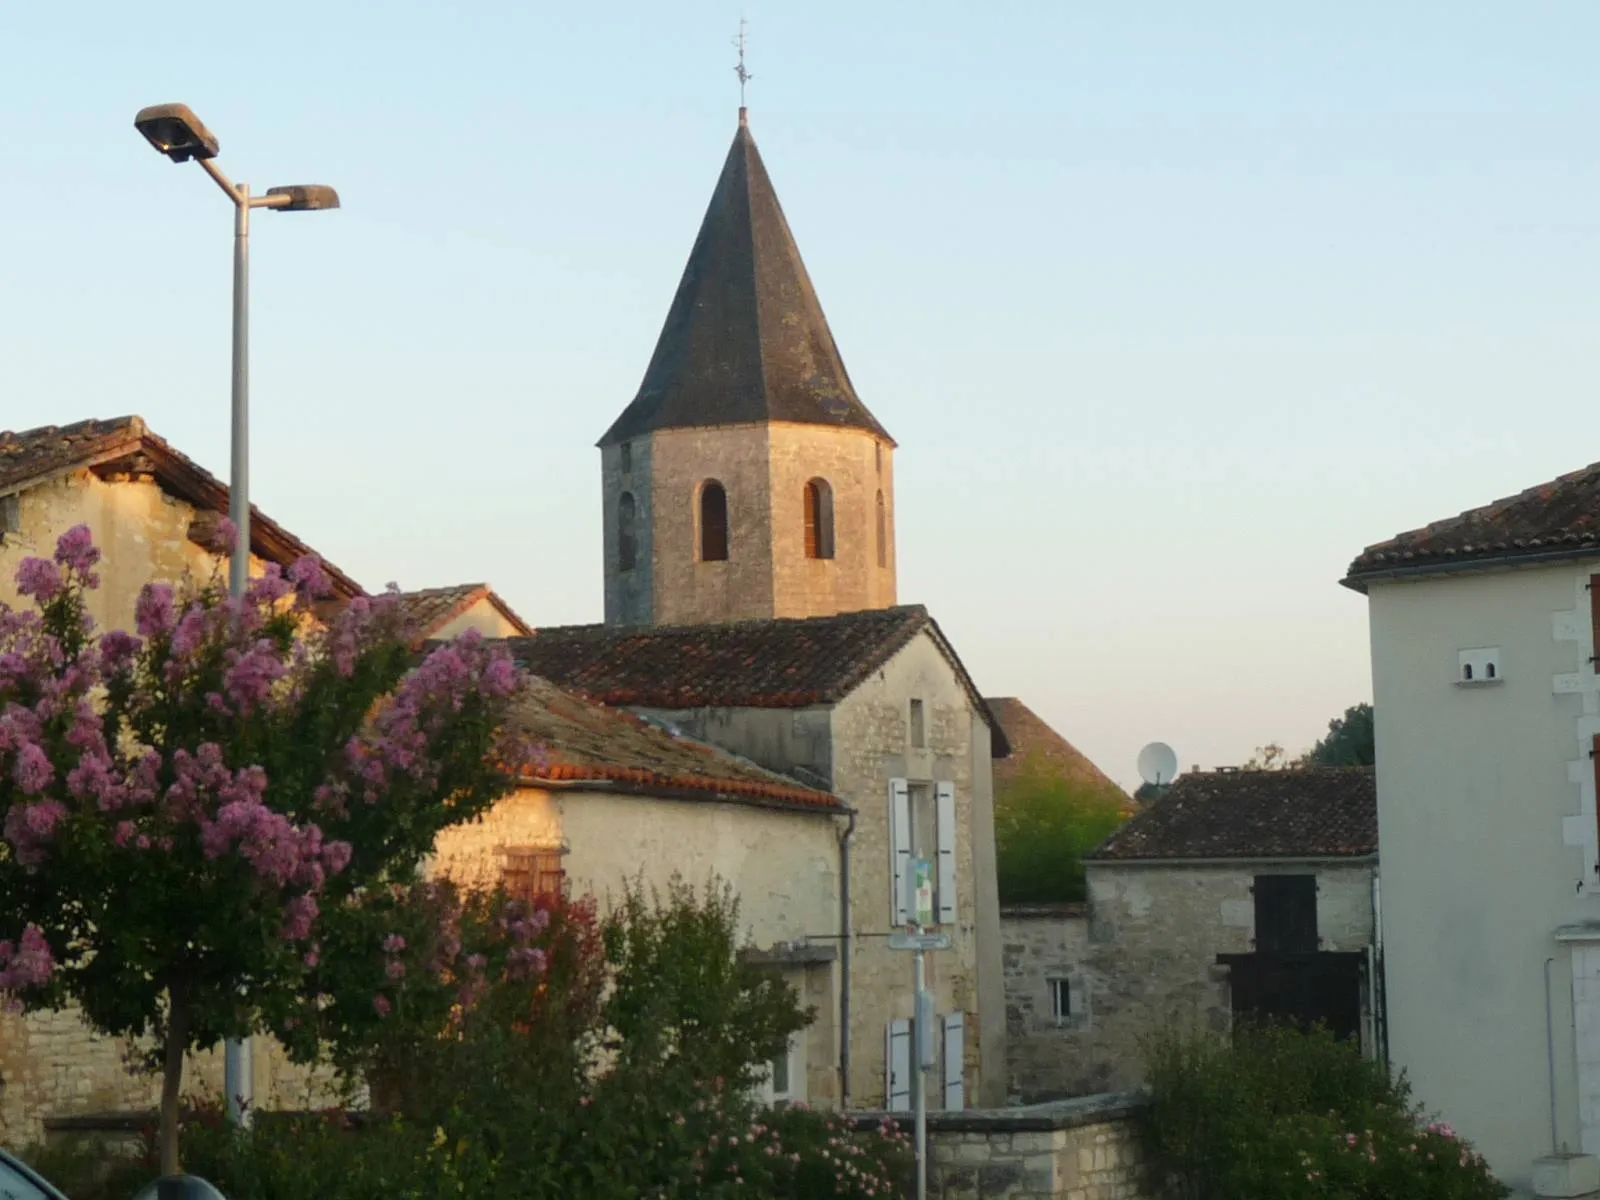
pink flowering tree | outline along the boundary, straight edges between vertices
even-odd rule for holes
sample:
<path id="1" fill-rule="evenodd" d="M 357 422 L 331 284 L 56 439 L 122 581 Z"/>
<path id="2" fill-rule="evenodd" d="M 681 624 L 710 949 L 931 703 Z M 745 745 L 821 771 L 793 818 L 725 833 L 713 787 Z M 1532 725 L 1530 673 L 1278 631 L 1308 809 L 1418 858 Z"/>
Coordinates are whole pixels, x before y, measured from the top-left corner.
<path id="1" fill-rule="evenodd" d="M 162 1170 L 177 1171 L 178 1106 L 185 1053 L 270 1028 L 273 1014 L 293 1010 L 319 960 L 319 940 L 358 915 L 365 897 L 410 885 L 440 830 L 478 816 L 510 789 L 517 752 L 503 729 L 520 680 L 504 652 L 470 636 L 420 655 L 391 597 L 355 598 L 324 622 L 312 610 L 331 595 L 327 576 L 313 557 L 283 573 L 271 565 L 242 598 L 229 597 L 217 572 L 203 585 L 146 585 L 137 600 L 135 631 L 96 632 L 84 606 L 99 556 L 86 527 L 63 534 L 52 559 L 27 558 L 16 576 L 34 611 L 0 609 L 0 989 L 24 1009 L 78 1004 L 92 1025 L 108 1035 L 154 1039 L 162 1072 Z"/>

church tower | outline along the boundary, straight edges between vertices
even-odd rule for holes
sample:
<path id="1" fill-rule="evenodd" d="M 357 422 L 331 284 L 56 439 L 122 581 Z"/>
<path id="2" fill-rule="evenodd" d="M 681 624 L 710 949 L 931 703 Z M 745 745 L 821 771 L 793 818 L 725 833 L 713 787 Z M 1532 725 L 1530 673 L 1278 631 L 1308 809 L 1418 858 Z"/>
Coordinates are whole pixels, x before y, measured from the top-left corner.
<path id="1" fill-rule="evenodd" d="M 895 442 L 857 398 L 741 108 L 738 128 L 639 391 L 599 442 L 603 472 L 606 624 L 613 625 L 677 624 L 823 615 L 893 606 L 896 601 L 892 456 Z"/>

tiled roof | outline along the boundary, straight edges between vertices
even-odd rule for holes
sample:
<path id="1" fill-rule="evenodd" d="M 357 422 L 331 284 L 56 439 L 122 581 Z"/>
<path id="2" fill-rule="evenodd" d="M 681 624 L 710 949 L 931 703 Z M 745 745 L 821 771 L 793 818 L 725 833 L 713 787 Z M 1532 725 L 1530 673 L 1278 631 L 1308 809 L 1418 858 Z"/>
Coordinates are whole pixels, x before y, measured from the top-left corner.
<path id="1" fill-rule="evenodd" d="M 149 430 L 139 416 L 124 416 L 105 420 L 88 419 L 64 426 L 48 426 L 22 431 L 0 431 L 0 495 L 16 493 L 75 471 L 91 469 L 107 475 L 124 471 L 151 474 L 167 492 L 194 505 L 198 510 L 227 515 L 229 490 L 225 484 Z M 251 550 L 257 556 L 286 566 L 313 550 L 251 505 Z M 339 596 L 346 598 L 364 594 L 359 584 L 323 558 L 323 564 Z"/>
<path id="2" fill-rule="evenodd" d="M 995 761 L 993 769 L 996 801 L 1003 804 L 1008 789 L 1029 773 L 1041 771 L 1122 796 L 1130 812 L 1134 803 L 1119 786 L 1067 740 L 1018 698 L 986 698 L 988 708 L 1000 725 L 1010 746 L 1010 755 Z"/>
<path id="3" fill-rule="evenodd" d="M 1345 584 L 1361 591 L 1372 577 L 1530 559 L 1600 555 L 1600 466 L 1599 462 L 1549 482 L 1368 547 L 1350 565 Z"/>
<path id="4" fill-rule="evenodd" d="M 660 429 L 775 421 L 861 428 L 888 440 L 888 435 L 856 395 L 760 155 L 742 117 L 638 394 L 600 441 L 607 446 Z"/>
<path id="5" fill-rule="evenodd" d="M 749 621 L 722 624 L 643 627 L 579 626 L 540 629 L 529 638 L 507 639 L 515 658 L 529 671 L 603 704 L 666 709 L 717 707 L 800 708 L 837 703 L 923 630 L 930 632 L 958 674 L 978 710 L 989 716 L 980 695 L 924 607 L 903 606 L 824 617 Z M 1003 735 L 990 716 L 996 755 L 1006 752 Z"/>
<path id="6" fill-rule="evenodd" d="M 1177 859 L 1310 858 L 1372 855 L 1378 848 L 1375 781 L 1372 767 L 1281 769 L 1184 774 L 1089 856 L 1090 860 L 1115 861 Z"/>
<path id="7" fill-rule="evenodd" d="M 608 791 L 738 802 L 774 807 L 840 812 L 844 806 L 837 797 L 770 771 L 704 743 L 675 734 L 630 713 L 581 699 L 539 678 L 529 678 L 527 695 L 514 717 L 515 727 L 538 747 L 538 762 L 525 773 L 528 781 L 555 784 L 604 783 Z"/>
<path id="8" fill-rule="evenodd" d="M 400 593 L 397 598 L 399 609 L 408 623 L 419 629 L 424 637 L 431 636 L 440 628 L 485 598 L 525 635 L 534 631 L 484 583 L 470 583 L 451 586 L 416 590 Z"/>

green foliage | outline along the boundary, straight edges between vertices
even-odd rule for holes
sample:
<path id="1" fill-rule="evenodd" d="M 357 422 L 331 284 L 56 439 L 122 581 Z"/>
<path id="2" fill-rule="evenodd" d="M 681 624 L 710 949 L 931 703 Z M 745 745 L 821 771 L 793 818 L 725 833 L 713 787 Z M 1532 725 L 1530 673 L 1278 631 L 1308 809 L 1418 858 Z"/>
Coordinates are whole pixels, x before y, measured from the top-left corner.
<path id="1" fill-rule="evenodd" d="M 809 1018 L 782 980 L 738 962 L 738 908 L 726 889 L 712 884 L 701 893 L 675 882 L 661 896 L 631 887 L 612 914 L 600 921 L 588 905 L 548 904 L 533 948 L 515 932 L 531 923 L 525 906 L 501 896 L 465 898 L 459 927 L 463 954 L 490 957 L 471 1001 L 441 1020 L 431 980 L 395 989 L 391 1015 L 369 1027 L 340 1023 L 348 1068 L 374 1070 L 382 1111 L 357 1126 L 340 1114 L 289 1118 L 262 1112 L 250 1130 L 234 1130 L 212 1113 L 186 1126 L 183 1156 L 187 1169 L 213 1181 L 232 1200 L 442 1200 L 469 1196 L 477 1200 L 617 1200 L 751 1197 L 768 1200 L 901 1196 L 908 1166 L 905 1137 L 892 1125 L 861 1134 L 847 1129 L 840 1118 L 797 1108 L 773 1113 L 757 1105 L 747 1084 Z M 542 953 L 541 970 L 522 974 L 502 946 Z"/>
<path id="2" fill-rule="evenodd" d="M 1480 1157 L 1447 1126 L 1427 1121 L 1411 1104 L 1405 1079 L 1391 1081 L 1381 1066 L 1363 1059 L 1357 1047 L 1320 1029 L 1308 1033 L 1269 1026 L 1241 1028 L 1230 1042 L 1208 1034 L 1168 1031 L 1145 1047 L 1151 1102 L 1141 1122 L 1141 1139 L 1155 1178 L 1167 1180 L 1169 1195 L 1187 1200 L 1230 1200 L 1244 1196 L 1266 1200 L 1386 1200 L 1498 1200 L 1509 1192 L 1490 1176 Z"/>
<path id="3" fill-rule="evenodd" d="M 1372 704 L 1363 702 L 1348 708 L 1341 716 L 1330 721 L 1328 734 L 1314 745 L 1302 761 L 1307 765 L 1340 767 L 1373 765 L 1375 761 L 1374 712 Z"/>
<path id="4" fill-rule="evenodd" d="M 1040 764 L 1030 764 L 1011 787 L 997 799 L 995 825 L 999 895 L 1002 903 L 1054 903 L 1083 901 L 1086 893 L 1082 858 L 1110 836 L 1127 817 L 1128 799 L 1118 788 L 1061 775 Z"/>

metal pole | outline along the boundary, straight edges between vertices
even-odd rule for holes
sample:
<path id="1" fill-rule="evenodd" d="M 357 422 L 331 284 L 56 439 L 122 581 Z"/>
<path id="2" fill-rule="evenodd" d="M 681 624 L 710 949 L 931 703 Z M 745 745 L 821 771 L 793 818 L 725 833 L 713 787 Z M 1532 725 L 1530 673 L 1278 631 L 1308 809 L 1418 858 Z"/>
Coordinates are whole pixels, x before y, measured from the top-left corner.
<path id="1" fill-rule="evenodd" d="M 914 1113 L 914 1140 L 916 1163 L 916 1200 L 927 1200 L 927 1119 L 926 1084 L 923 1061 L 923 1046 L 927 1032 L 923 1027 L 923 1008 L 922 997 L 926 987 L 925 956 L 920 948 L 913 954 L 914 972 L 913 1042 L 911 1058 Z M 916 931 L 922 933 L 920 925 Z"/>
<path id="2" fill-rule="evenodd" d="M 237 184 L 235 198 L 232 346 L 230 519 L 236 527 L 237 538 L 230 564 L 230 593 L 236 597 L 242 595 L 248 585 L 250 553 L 250 515 L 248 461 L 248 265 L 250 196 L 248 184 Z M 240 1124 L 253 1100 L 253 1063 L 249 1038 L 225 1042 L 225 1090 L 229 1119 Z"/>

